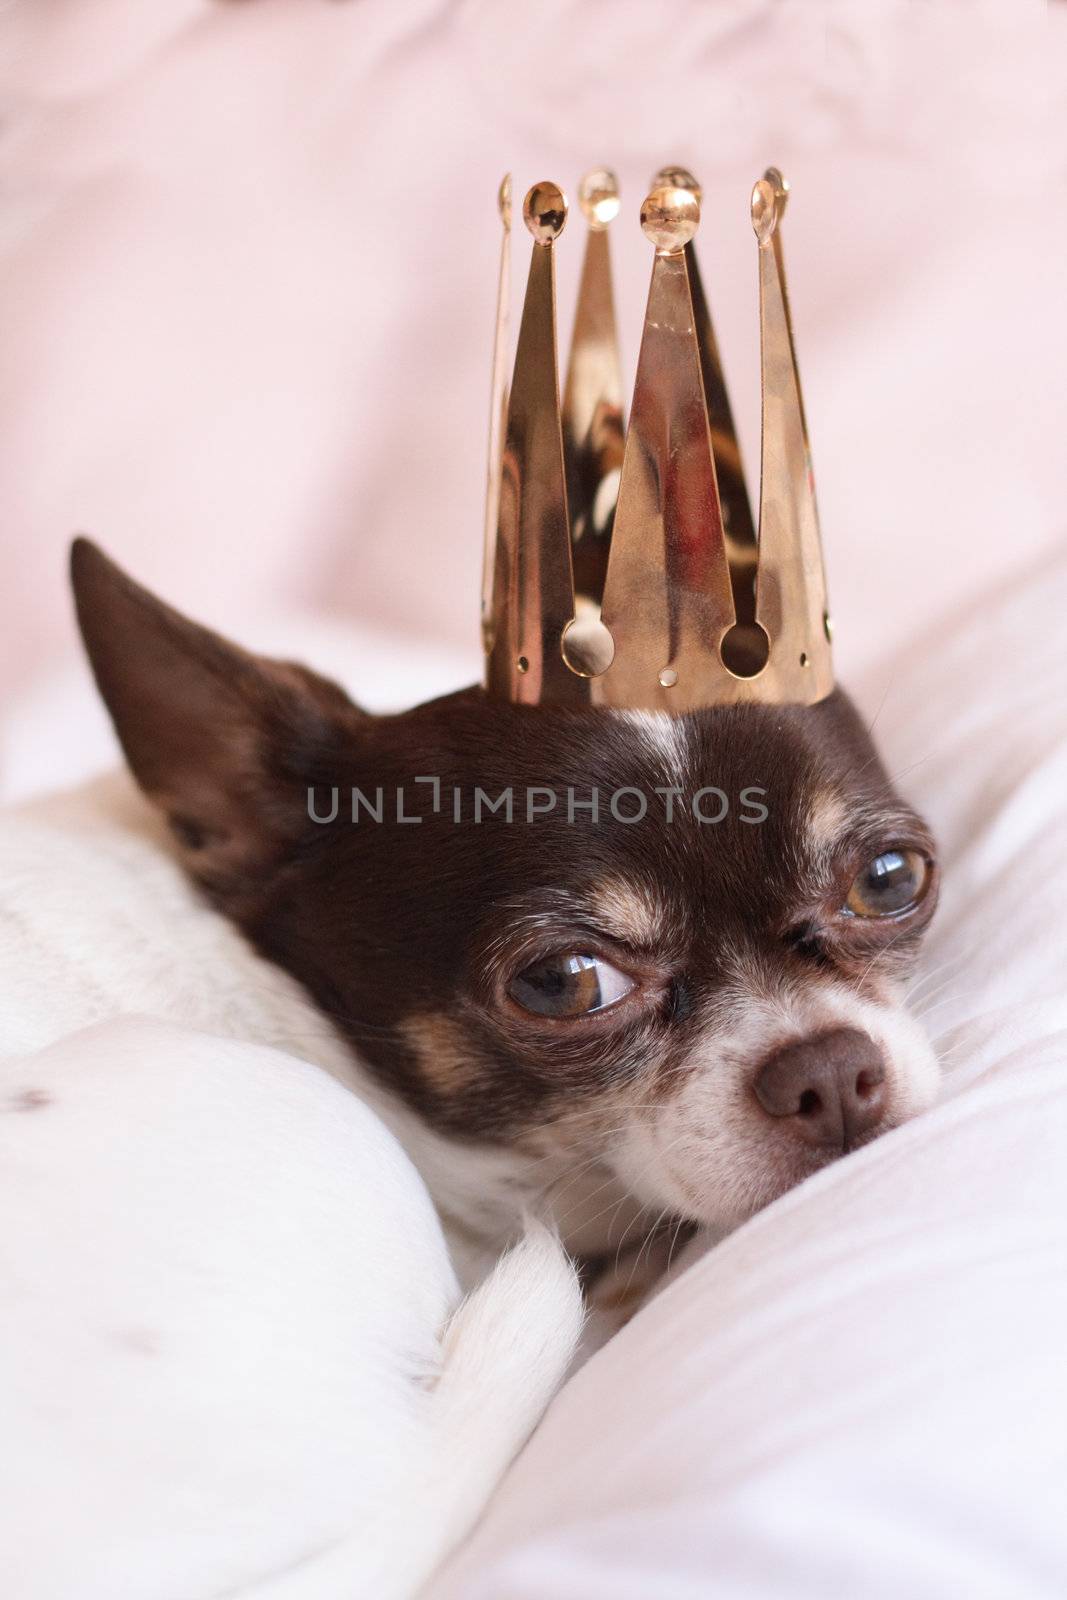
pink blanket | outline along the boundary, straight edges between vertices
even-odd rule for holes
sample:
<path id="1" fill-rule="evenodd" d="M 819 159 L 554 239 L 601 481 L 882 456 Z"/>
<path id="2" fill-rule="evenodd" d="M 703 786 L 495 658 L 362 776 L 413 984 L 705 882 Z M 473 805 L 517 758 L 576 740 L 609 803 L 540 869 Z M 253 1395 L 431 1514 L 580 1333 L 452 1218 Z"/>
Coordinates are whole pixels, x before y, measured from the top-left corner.
<path id="1" fill-rule="evenodd" d="M 751 181 L 774 159 L 794 180 L 788 247 L 800 355 L 806 386 L 843 671 L 865 662 L 1056 542 L 1064 493 L 1064 324 L 1056 306 L 1065 210 L 1056 193 L 1048 90 L 1063 54 L 1064 27 L 1038 4 L 663 3 L 653 7 L 321 0 L 12 0 L 0 16 L 0 91 L 5 109 L 0 217 L 0 687 L 36 691 L 75 657 L 62 565 L 70 533 L 85 528 L 160 593 L 254 643 L 281 607 L 374 623 L 461 652 L 459 670 L 473 676 L 499 175 L 510 166 L 518 189 L 547 174 L 572 189 L 582 168 L 607 159 L 618 167 L 625 203 L 613 235 L 624 353 L 635 359 L 650 259 L 635 216 L 651 171 L 667 159 L 689 162 L 707 185 L 700 246 L 750 467 L 758 460 L 756 263 L 746 212 Z M 580 252 L 580 222 L 573 218 L 560 261 L 563 335 Z M 514 276 L 522 283 L 527 250 L 519 229 Z"/>

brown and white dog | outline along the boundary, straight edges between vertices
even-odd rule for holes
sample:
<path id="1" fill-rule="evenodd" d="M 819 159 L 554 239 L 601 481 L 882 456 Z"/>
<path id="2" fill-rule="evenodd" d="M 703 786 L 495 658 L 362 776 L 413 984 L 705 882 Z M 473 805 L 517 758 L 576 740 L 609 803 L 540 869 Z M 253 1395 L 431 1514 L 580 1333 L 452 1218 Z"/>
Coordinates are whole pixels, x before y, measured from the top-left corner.
<path id="1" fill-rule="evenodd" d="M 511 706 L 471 688 L 393 716 L 370 716 L 312 671 L 256 657 L 186 620 L 139 587 L 85 540 L 71 560 L 79 620 L 95 675 L 136 780 L 168 820 L 186 871 L 257 950 L 297 979 L 407 1121 L 409 1146 L 451 1228 L 475 1247 L 496 1248 L 526 1205 L 546 1205 L 572 1248 L 590 1259 L 687 1223 L 730 1228 L 819 1168 L 929 1105 L 939 1078 L 934 1054 L 902 1003 L 902 986 L 937 903 L 937 872 L 929 829 L 896 793 L 854 708 L 840 689 L 815 707 L 712 708 L 685 717 Z"/>

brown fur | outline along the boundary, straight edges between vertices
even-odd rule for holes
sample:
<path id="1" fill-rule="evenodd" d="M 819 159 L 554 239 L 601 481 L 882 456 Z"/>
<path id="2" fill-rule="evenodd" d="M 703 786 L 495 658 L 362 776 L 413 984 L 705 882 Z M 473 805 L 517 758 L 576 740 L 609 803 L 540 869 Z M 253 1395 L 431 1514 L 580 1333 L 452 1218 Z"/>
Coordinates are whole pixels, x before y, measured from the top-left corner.
<path id="1" fill-rule="evenodd" d="M 740 982 L 778 996 L 832 981 L 871 997 L 909 967 L 934 907 L 936 884 L 908 918 L 880 923 L 840 914 L 854 873 L 889 845 L 907 845 L 933 858 L 929 831 L 891 786 L 862 722 L 841 690 L 816 707 L 711 708 L 683 719 L 687 794 L 712 784 L 732 798 L 730 814 L 719 825 L 701 825 L 683 808 L 669 827 L 657 802 L 632 826 L 557 809 L 531 821 L 471 816 L 474 789 L 575 788 L 577 795 L 684 783 L 669 756 L 634 718 L 602 711 L 523 707 L 491 701 L 476 687 L 392 716 L 370 717 L 349 702 L 340 688 L 303 669 L 258 659 L 176 615 L 81 540 L 72 555 L 78 615 L 95 674 L 136 779 L 170 819 L 185 865 L 217 907 L 236 922 L 256 948 L 297 977 L 377 1076 L 433 1126 L 466 1139 L 508 1142 L 557 1119 L 596 1118 L 599 1107 L 672 1095 L 690 1072 L 694 1042 L 707 1032 Z M 519 968 L 559 947 L 591 950 L 641 978 L 639 999 L 565 1026 L 523 1013 L 507 997 L 508 978 Z M 596 911 L 620 886 L 668 913 L 655 945 L 619 942 L 618 916 L 605 928 Z M 346 800 L 353 786 L 371 797 L 380 785 L 387 801 L 385 822 L 352 821 Z M 742 821 L 736 797 L 754 786 L 765 790 L 766 822 Z M 308 818 L 309 785 L 324 806 L 336 785 L 341 814 L 327 826 Z M 396 822 L 391 806 L 397 787 L 416 823 Z M 414 778 L 439 776 L 443 803 L 435 813 L 432 789 Z M 452 821 L 452 787 L 465 797 L 465 820 Z M 828 825 L 812 833 L 812 810 Z"/>

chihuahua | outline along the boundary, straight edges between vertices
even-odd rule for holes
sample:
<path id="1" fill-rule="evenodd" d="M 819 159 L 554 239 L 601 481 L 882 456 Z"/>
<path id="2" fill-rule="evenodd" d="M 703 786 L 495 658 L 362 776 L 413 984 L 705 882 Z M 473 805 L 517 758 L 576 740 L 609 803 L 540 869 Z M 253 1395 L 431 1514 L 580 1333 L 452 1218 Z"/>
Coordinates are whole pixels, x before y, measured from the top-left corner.
<path id="1" fill-rule="evenodd" d="M 820 1168 L 928 1106 L 937 1091 L 937 1059 L 904 1006 L 902 988 L 937 903 L 938 873 L 930 830 L 896 792 L 855 709 L 840 689 L 815 706 L 713 707 L 684 716 L 510 705 L 471 688 L 394 715 L 372 716 L 312 670 L 255 656 L 185 619 L 133 582 L 88 541 L 77 540 L 71 559 L 78 618 L 94 673 L 136 782 L 167 820 L 184 870 L 256 950 L 300 982 L 385 1100 L 451 1231 L 474 1249 L 497 1250 L 525 1207 L 546 1210 L 573 1251 L 592 1263 L 618 1252 L 626 1236 L 648 1240 L 695 1225 L 726 1231 Z"/>

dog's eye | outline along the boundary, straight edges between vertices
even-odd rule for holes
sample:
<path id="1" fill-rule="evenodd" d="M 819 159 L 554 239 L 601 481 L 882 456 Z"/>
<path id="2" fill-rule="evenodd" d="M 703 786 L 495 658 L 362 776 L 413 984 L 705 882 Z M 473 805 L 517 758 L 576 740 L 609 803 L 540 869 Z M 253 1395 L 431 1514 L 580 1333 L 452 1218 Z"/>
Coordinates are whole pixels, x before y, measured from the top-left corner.
<path id="1" fill-rule="evenodd" d="M 910 909 L 923 897 L 930 875 L 929 863 L 920 852 L 907 849 L 893 849 L 881 854 L 864 867 L 852 883 L 845 904 L 846 913 L 869 918 L 893 916 Z"/>
<path id="2" fill-rule="evenodd" d="M 627 996 L 635 987 L 634 980 L 619 971 L 603 958 L 585 953 L 561 952 L 547 957 L 526 968 L 513 979 L 509 988 L 510 995 L 523 1009 L 536 1015 L 560 1019 L 574 1019 L 608 1008 Z"/>

